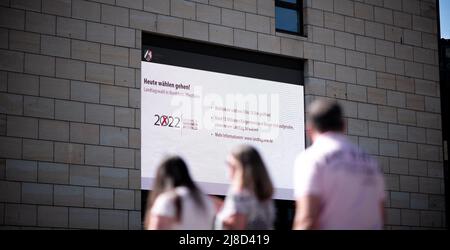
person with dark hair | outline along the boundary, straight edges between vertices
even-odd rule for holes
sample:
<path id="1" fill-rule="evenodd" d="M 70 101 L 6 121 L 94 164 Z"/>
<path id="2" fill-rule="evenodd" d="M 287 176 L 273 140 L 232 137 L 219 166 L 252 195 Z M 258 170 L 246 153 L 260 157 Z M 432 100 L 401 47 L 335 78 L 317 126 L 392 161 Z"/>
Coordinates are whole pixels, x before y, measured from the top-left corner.
<path id="1" fill-rule="evenodd" d="M 177 156 L 173 156 L 164 159 L 158 168 L 153 188 L 147 204 L 147 210 L 144 225 L 144 229 L 166 229 L 189 230 L 202 230 L 213 229 L 215 213 L 213 202 L 199 189 L 193 181 L 189 173 L 188 168 L 183 159 Z"/>
<path id="2" fill-rule="evenodd" d="M 269 174 L 261 157 L 257 150 L 251 146 L 243 145 L 234 149 L 228 157 L 226 162 L 228 166 L 231 179 L 230 189 L 224 202 L 222 210 L 217 214 L 216 225 L 216 229 L 242 230 L 246 229 L 251 230 L 260 230 L 273 229 L 275 211 L 272 197 L 274 190 Z"/>
<path id="3" fill-rule="evenodd" d="M 336 101 L 320 99 L 313 102 L 308 109 L 307 130 L 313 144 L 298 156 L 295 163 L 294 174 L 296 208 L 293 229 L 382 229 L 384 220 L 384 202 L 385 196 L 383 176 L 379 167 L 375 160 L 349 141 L 344 135 L 345 126 L 341 107 Z"/>

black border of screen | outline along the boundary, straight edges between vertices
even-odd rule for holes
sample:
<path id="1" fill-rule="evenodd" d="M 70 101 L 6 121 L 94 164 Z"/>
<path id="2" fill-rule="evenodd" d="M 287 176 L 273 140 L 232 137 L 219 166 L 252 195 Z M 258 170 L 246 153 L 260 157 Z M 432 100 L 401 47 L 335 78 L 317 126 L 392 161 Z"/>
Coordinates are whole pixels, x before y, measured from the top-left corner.
<path id="1" fill-rule="evenodd" d="M 206 42 L 200 42 L 187 39 L 145 32 L 142 32 L 142 38 L 141 61 L 147 61 L 144 57 L 146 50 L 151 50 L 152 54 L 151 62 L 202 70 L 268 80 L 297 85 L 303 85 L 304 81 L 304 60 L 297 58 L 241 49 L 218 45 Z"/>

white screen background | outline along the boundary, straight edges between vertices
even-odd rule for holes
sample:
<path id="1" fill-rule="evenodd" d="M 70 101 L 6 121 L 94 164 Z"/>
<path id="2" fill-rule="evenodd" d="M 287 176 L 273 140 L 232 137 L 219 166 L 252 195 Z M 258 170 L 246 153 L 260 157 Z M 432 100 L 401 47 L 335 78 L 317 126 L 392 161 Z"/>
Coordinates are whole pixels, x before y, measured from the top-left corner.
<path id="1" fill-rule="evenodd" d="M 305 148 L 304 119 L 304 95 L 303 86 L 220 73 L 148 62 L 142 62 L 141 75 L 141 188 L 147 190 L 151 189 L 157 166 L 167 154 L 177 154 L 182 156 L 187 163 L 192 176 L 205 192 L 212 194 L 226 195 L 229 182 L 225 160 L 227 155 L 234 146 L 241 144 L 250 144 L 258 149 L 267 167 L 276 190 L 273 198 L 282 199 L 293 199 L 293 179 L 292 175 L 295 158 Z M 244 141 L 212 136 L 215 132 L 256 137 L 262 136 L 260 132 L 248 131 L 238 131 L 231 129 L 207 129 L 200 126 L 199 130 L 179 129 L 154 125 L 156 119 L 155 114 L 181 116 L 184 120 L 199 114 L 198 110 L 202 110 L 200 117 L 207 117 L 208 105 L 203 105 L 205 101 L 205 96 L 215 96 L 221 98 L 226 106 L 226 96 L 232 94 L 267 96 L 266 111 L 270 111 L 271 100 L 277 101 L 279 123 L 291 125 L 293 129 L 278 129 L 278 136 L 273 138 L 273 143 L 264 143 L 252 141 Z M 191 91 L 177 90 L 181 93 L 194 93 L 193 89 L 199 90 L 201 98 L 191 98 L 193 105 L 198 108 L 190 114 L 180 111 L 180 105 L 174 105 L 174 96 L 145 91 L 149 87 L 144 83 L 144 79 L 177 83 L 190 84 Z M 170 88 L 158 86 L 151 86 L 151 89 L 178 91 Z M 279 97 L 275 100 L 270 98 L 273 94 Z"/>

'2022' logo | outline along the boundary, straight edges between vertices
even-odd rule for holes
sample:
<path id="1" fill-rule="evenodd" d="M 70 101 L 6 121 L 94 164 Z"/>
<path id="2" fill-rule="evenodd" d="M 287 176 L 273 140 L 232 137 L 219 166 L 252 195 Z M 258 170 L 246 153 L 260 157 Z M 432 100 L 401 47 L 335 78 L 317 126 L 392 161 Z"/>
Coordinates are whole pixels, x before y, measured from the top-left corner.
<path id="1" fill-rule="evenodd" d="M 180 128 L 179 124 L 181 120 L 179 117 L 168 116 L 166 115 L 161 115 L 155 114 L 156 120 L 154 124 L 155 126 L 159 126 L 175 128 Z"/>

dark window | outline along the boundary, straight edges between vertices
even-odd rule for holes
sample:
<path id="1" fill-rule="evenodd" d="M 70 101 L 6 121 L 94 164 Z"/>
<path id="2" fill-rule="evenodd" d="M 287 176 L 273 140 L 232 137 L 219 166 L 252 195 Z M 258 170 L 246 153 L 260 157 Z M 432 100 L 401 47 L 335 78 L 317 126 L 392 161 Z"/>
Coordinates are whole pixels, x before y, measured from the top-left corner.
<path id="1" fill-rule="evenodd" d="M 302 0 L 275 0 L 275 24 L 277 32 L 282 32 L 289 33 L 297 35 L 302 35 L 303 31 L 302 14 Z"/>

